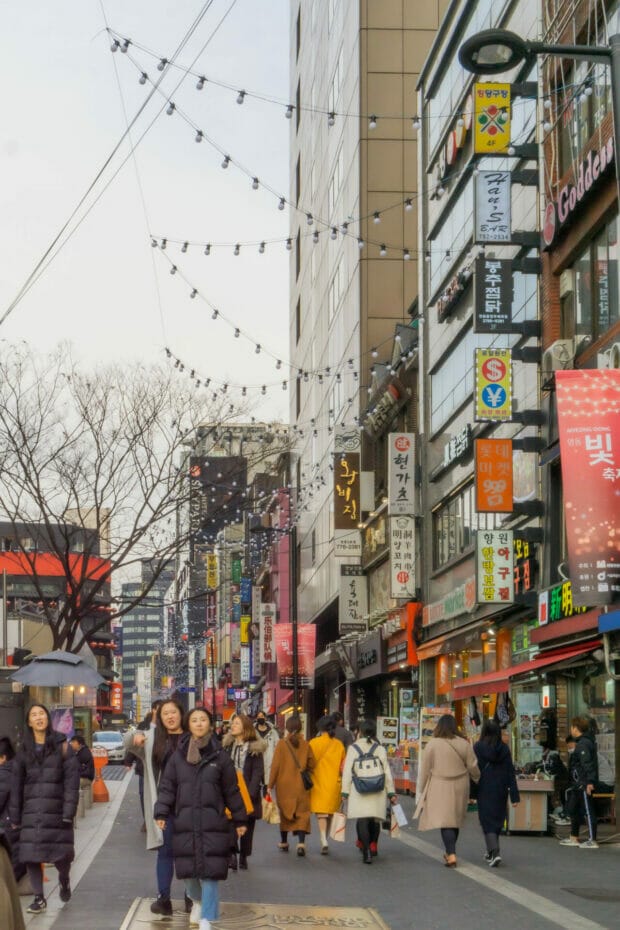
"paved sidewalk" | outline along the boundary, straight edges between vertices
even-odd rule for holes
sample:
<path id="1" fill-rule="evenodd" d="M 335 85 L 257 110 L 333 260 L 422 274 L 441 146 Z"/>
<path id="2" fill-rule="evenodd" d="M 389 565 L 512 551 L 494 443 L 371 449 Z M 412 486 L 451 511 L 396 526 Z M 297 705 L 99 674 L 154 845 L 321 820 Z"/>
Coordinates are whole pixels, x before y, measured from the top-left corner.
<path id="1" fill-rule="evenodd" d="M 278 906 L 297 907 L 305 906 L 374 908 L 389 930 L 441 930 L 458 925 L 459 930 L 495 930 L 508 924 L 534 930 L 617 930 L 620 926 L 620 846 L 609 845 L 590 851 L 560 847 L 555 838 L 524 835 L 502 838 L 503 866 L 490 870 L 482 860 L 484 848 L 476 815 L 471 815 L 458 843 L 459 867 L 455 870 L 444 869 L 438 832 L 422 833 L 410 826 L 404 829 L 400 840 L 381 835 L 379 856 L 369 869 L 353 846 L 353 826 L 347 827 L 347 844 L 331 844 L 329 856 L 320 856 L 315 823 L 304 858 L 277 850 L 278 829 L 259 822 L 248 872 L 233 873 L 221 886 L 221 901 L 239 905 L 273 905 L 269 912 L 277 916 Z M 128 776 L 123 781 L 108 783 L 112 801 L 92 807 L 77 829 L 78 854 L 73 873 L 74 898 L 63 907 L 53 892 L 46 917 L 31 918 L 30 929 L 52 930 L 117 930 L 131 926 L 132 915 L 140 915 L 139 926 L 145 930 L 162 926 L 161 920 L 150 920 L 149 905 L 155 895 L 155 854 L 146 852 L 135 778 Z M 175 880 L 172 893 L 176 903 L 174 919 L 162 925 L 171 929 L 188 927 L 182 905 L 183 885 Z M 282 917 L 282 928 L 309 927 L 307 912 L 296 921 Z M 402 797 L 403 806 L 410 817 L 413 805 L 412 798 Z M 342 927 L 338 910 L 328 923 Z M 93 852 L 105 833 L 108 837 L 93 858 Z M 222 930 L 230 911 L 223 908 Z M 270 926 L 281 926 L 275 916 Z"/>

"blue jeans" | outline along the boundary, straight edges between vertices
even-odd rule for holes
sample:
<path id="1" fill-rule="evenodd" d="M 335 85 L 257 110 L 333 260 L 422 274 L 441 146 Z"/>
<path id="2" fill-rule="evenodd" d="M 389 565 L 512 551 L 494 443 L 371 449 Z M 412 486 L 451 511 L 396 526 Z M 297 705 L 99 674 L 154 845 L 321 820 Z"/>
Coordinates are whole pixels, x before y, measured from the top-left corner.
<path id="1" fill-rule="evenodd" d="M 219 884 L 217 880 L 192 878 L 184 880 L 187 894 L 195 901 L 201 901 L 201 918 L 211 921 L 219 918 Z"/>
<path id="2" fill-rule="evenodd" d="M 172 847 L 173 825 L 173 818 L 169 816 L 163 834 L 163 845 L 158 847 L 157 854 L 156 874 L 158 890 L 158 894 L 168 898 L 170 897 L 170 893 L 174 870 L 173 854 Z"/>

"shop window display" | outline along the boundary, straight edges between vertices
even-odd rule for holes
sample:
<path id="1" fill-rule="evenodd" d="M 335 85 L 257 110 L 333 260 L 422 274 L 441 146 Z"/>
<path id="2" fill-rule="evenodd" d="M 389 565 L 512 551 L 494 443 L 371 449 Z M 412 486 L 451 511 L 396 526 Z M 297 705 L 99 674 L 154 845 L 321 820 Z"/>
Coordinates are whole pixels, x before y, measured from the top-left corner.
<path id="1" fill-rule="evenodd" d="M 575 280 L 574 303 L 574 333 L 596 340 L 606 332 L 619 318 L 618 243 L 618 220 L 615 218 L 594 237 L 574 263 Z"/>

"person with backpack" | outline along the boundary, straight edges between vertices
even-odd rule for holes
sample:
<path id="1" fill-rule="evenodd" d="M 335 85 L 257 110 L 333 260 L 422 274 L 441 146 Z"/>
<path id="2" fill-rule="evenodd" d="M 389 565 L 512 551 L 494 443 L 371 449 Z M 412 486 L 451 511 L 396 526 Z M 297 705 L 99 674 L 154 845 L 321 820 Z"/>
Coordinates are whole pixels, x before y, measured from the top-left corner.
<path id="1" fill-rule="evenodd" d="M 474 744 L 474 749 L 481 775 L 476 791 L 479 818 L 487 849 L 485 860 L 491 868 L 496 868 L 501 862 L 499 835 L 506 819 L 508 795 L 513 806 L 521 802 L 510 750 L 502 739 L 501 728 L 495 720 L 485 720 L 479 741 Z"/>
<path id="2" fill-rule="evenodd" d="M 376 741 L 376 721 L 367 718 L 359 724 L 359 736 L 347 749 L 342 779 L 342 799 L 347 802 L 347 819 L 356 819 L 357 845 L 362 853 L 362 859 L 365 864 L 372 864 L 372 860 L 378 853 L 378 845 L 381 823 L 385 818 L 388 798 L 392 804 L 396 803 L 397 798 L 385 748 Z"/>

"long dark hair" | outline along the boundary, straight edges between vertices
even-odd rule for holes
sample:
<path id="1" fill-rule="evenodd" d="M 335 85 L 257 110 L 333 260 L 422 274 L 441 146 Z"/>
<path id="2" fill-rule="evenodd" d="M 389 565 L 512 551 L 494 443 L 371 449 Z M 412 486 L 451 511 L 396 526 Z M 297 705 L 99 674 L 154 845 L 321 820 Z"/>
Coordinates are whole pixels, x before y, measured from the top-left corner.
<path id="1" fill-rule="evenodd" d="M 451 714 L 444 714 L 439 719 L 433 733 L 433 737 L 448 739 L 452 739 L 458 737 L 463 738 L 458 731 L 455 717 Z"/>
<path id="2" fill-rule="evenodd" d="M 12 743 L 11 739 L 8 737 L 0 737 L 0 756 L 5 756 L 7 761 L 9 761 L 13 759 L 15 755 L 15 750 Z"/>
<path id="3" fill-rule="evenodd" d="M 45 739 L 43 752 L 45 756 L 56 751 L 56 736 L 55 732 L 52 728 L 50 712 L 46 706 L 40 703 L 33 703 L 28 709 L 26 716 L 26 724 L 23 736 L 23 749 L 27 757 L 31 762 L 37 759 L 36 749 L 36 744 L 33 732 L 29 722 L 29 718 L 31 711 L 35 708 L 39 708 L 43 710 L 47 717 L 47 726 L 45 732 Z"/>
<path id="4" fill-rule="evenodd" d="M 161 704 L 157 715 L 152 754 L 153 766 L 157 776 L 160 771 L 168 750 L 168 744 L 169 734 L 161 719 L 161 710 L 165 705 L 170 704 L 174 705 L 179 712 L 181 725 L 182 727 L 185 711 L 181 704 L 176 699 L 165 699 Z"/>
<path id="5" fill-rule="evenodd" d="M 289 741 L 294 748 L 298 747 L 300 742 L 299 737 L 302 727 L 301 719 L 296 715 L 292 715 L 286 720 L 285 727 L 288 734 Z"/>
<path id="6" fill-rule="evenodd" d="M 333 738 L 335 733 L 336 724 L 332 715 L 326 715 L 321 717 L 317 723 L 317 731 L 319 734 L 326 733 L 331 738 Z"/>
<path id="7" fill-rule="evenodd" d="M 376 739 L 376 721 L 369 718 L 367 718 L 358 723 L 359 738 L 366 738 L 366 739 L 370 745 Z"/>
<path id="8" fill-rule="evenodd" d="M 501 741 L 501 728 L 495 720 L 492 719 L 488 719 L 484 721 L 481 731 L 480 741 L 491 745 L 495 745 Z"/>

